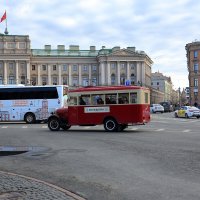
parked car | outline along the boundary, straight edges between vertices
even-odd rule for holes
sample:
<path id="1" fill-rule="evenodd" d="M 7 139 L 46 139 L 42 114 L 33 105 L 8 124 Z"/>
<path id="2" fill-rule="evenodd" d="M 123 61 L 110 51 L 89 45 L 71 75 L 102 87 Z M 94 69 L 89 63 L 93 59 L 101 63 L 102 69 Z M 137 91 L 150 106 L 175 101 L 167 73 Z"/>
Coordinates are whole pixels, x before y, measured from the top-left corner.
<path id="1" fill-rule="evenodd" d="M 164 112 L 164 107 L 162 105 L 158 104 L 151 104 L 150 107 L 150 111 L 153 113 L 159 112 L 162 113 Z"/>
<path id="2" fill-rule="evenodd" d="M 160 106 L 161 104 L 164 108 L 164 112 L 170 112 L 174 111 L 173 106 L 170 102 L 160 102 Z"/>
<path id="3" fill-rule="evenodd" d="M 200 118 L 200 109 L 197 108 L 193 106 L 181 106 L 180 109 L 176 110 L 175 113 L 175 117 L 183 117 L 187 118 L 194 117 Z"/>

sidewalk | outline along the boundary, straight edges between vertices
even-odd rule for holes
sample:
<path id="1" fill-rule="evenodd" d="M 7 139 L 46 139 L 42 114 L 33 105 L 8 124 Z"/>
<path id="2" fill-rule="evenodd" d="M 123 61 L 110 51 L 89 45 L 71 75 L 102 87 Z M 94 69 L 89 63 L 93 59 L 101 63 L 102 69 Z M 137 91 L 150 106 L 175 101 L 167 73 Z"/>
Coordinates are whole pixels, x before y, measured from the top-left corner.
<path id="1" fill-rule="evenodd" d="M 54 185 L 47 183 L 43 181 L 28 177 L 22 175 L 18 175 L 13 173 L 4 172 L 0 171 L 0 200 L 85 200 L 85 199 L 71 192 Z"/>

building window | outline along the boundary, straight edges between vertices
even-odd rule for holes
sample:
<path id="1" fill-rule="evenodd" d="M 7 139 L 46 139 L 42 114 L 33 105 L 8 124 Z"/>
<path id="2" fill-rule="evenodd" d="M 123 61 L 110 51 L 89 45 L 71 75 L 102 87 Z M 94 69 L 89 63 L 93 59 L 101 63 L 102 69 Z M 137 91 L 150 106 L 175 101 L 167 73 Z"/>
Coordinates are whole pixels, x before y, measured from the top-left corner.
<path id="1" fill-rule="evenodd" d="M 77 71 L 77 65 L 73 65 L 73 71 Z"/>
<path id="2" fill-rule="evenodd" d="M 36 67 L 35 69 L 35 65 L 32 65 L 32 71 L 35 71 Z"/>
<path id="3" fill-rule="evenodd" d="M 157 85 L 159 85 L 159 82 L 157 82 Z"/>
<path id="4" fill-rule="evenodd" d="M 94 77 L 92 79 L 92 85 L 95 86 L 97 85 L 97 79 L 98 78 Z"/>
<path id="5" fill-rule="evenodd" d="M 77 77 L 73 77 L 72 82 L 73 86 L 78 86 L 78 78 Z"/>
<path id="6" fill-rule="evenodd" d="M 25 84 L 25 76 L 21 76 L 21 84 Z"/>
<path id="7" fill-rule="evenodd" d="M 57 77 L 53 77 L 52 83 L 54 84 L 52 85 L 57 85 Z"/>
<path id="8" fill-rule="evenodd" d="M 95 65 L 92 66 L 92 71 L 96 71 L 97 70 L 97 66 Z"/>
<path id="9" fill-rule="evenodd" d="M 67 77 L 63 77 L 63 82 L 62 80 L 63 84 L 63 85 L 67 85 Z"/>
<path id="10" fill-rule="evenodd" d="M 194 58 L 197 58 L 198 56 L 198 51 L 195 50 L 194 53 Z"/>
<path id="11" fill-rule="evenodd" d="M 197 87 L 198 87 L 198 79 L 196 77 L 194 80 L 194 86 Z"/>
<path id="12" fill-rule="evenodd" d="M 130 76 L 131 80 L 131 85 L 134 85 L 135 83 L 135 78 L 134 74 L 131 74 L 131 78 Z"/>
<path id="13" fill-rule="evenodd" d="M 83 77 L 82 82 L 83 87 L 84 86 L 88 86 L 89 84 L 88 85 L 89 82 L 87 77 Z"/>
<path id="14" fill-rule="evenodd" d="M 115 74 L 112 74 L 111 77 L 111 85 L 115 85 Z"/>
<path id="15" fill-rule="evenodd" d="M 14 68 L 14 67 L 13 63 L 9 63 L 9 70 L 13 70 Z"/>
<path id="16" fill-rule="evenodd" d="M 134 70 L 135 68 L 135 64 L 132 63 L 131 66 L 131 70 Z"/>
<path id="17" fill-rule="evenodd" d="M 83 70 L 84 71 L 88 71 L 88 66 L 84 65 Z"/>
<path id="18" fill-rule="evenodd" d="M 7 48 L 12 49 L 16 48 L 15 47 L 15 43 L 14 42 L 11 42 L 7 43 Z"/>
<path id="19" fill-rule="evenodd" d="M 67 65 L 65 63 L 63 66 L 63 71 L 67 71 Z"/>
<path id="20" fill-rule="evenodd" d="M 0 84 L 3 84 L 3 78 L 4 77 L 0 76 Z"/>
<path id="21" fill-rule="evenodd" d="M 116 68 L 116 64 L 115 63 L 111 63 L 111 68 L 114 69 Z"/>
<path id="22" fill-rule="evenodd" d="M 24 42 L 19 42 L 19 49 L 25 49 L 26 45 L 26 43 Z"/>
<path id="23" fill-rule="evenodd" d="M 120 78 L 120 83 L 121 85 L 125 85 L 125 80 L 126 78 L 124 74 L 122 74 Z"/>
<path id="24" fill-rule="evenodd" d="M 121 65 L 121 69 L 125 69 L 125 64 L 123 62 Z"/>
<path id="25" fill-rule="evenodd" d="M 194 72 L 197 73 L 198 71 L 198 63 L 194 63 Z"/>
<path id="26" fill-rule="evenodd" d="M 42 85 L 46 85 L 47 83 L 47 77 L 42 77 Z"/>
<path id="27" fill-rule="evenodd" d="M 14 80 L 14 76 L 9 76 L 9 84 L 15 84 Z"/>
<path id="28" fill-rule="evenodd" d="M 56 65 L 53 65 L 53 71 L 56 71 Z"/>
<path id="29" fill-rule="evenodd" d="M 43 72 L 44 71 L 46 71 L 46 65 L 42 65 Z"/>
<path id="30" fill-rule="evenodd" d="M 36 85 L 36 81 L 37 81 L 36 77 L 32 77 L 32 85 L 35 86 Z"/>

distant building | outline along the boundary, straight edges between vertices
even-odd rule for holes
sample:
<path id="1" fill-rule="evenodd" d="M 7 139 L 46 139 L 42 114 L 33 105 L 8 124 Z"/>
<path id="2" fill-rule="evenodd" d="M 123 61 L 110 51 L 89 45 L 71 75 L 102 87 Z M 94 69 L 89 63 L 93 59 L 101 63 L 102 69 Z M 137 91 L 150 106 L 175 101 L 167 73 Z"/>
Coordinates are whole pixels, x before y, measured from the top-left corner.
<path id="1" fill-rule="evenodd" d="M 161 73 L 160 72 L 156 72 L 151 74 L 151 82 L 152 82 L 151 84 L 152 88 L 153 88 L 164 93 L 164 101 L 172 101 L 172 86 L 173 88 L 172 82 L 170 77 L 165 76 Z"/>
<path id="2" fill-rule="evenodd" d="M 30 49 L 31 42 L 28 35 L 0 35 L 0 84 L 15 84 L 38 85 L 50 85 L 65 84 L 74 87 L 93 85 L 124 85 L 128 82 L 132 85 L 139 85 L 151 87 L 151 67 L 153 63 L 150 57 L 143 51 L 137 51 L 134 46 L 123 49 L 117 46 L 109 49 L 104 46 L 98 51 L 95 46 L 90 46 L 89 50 L 80 50 L 78 45 L 70 45 L 69 49 L 65 49 L 65 45 L 58 45 L 56 49 L 52 49 L 50 45 L 45 45 L 43 49 Z"/>
<path id="3" fill-rule="evenodd" d="M 186 44 L 185 49 L 186 49 L 187 65 L 189 76 L 188 74 L 189 84 L 189 101 L 191 105 L 197 104 L 200 105 L 200 90 L 199 92 L 200 86 L 200 72 L 199 68 L 200 64 L 200 41 L 196 41 L 191 43 Z"/>

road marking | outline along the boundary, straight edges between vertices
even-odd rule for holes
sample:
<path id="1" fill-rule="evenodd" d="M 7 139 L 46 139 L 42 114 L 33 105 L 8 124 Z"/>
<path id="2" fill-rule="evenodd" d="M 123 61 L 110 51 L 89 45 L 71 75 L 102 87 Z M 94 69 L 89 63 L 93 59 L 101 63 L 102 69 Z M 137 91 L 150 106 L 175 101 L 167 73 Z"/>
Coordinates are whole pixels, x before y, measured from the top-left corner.
<path id="1" fill-rule="evenodd" d="M 3 126 L 0 128 L 8 128 L 8 126 Z"/>
<path id="2" fill-rule="evenodd" d="M 22 126 L 22 128 L 27 128 L 27 126 Z"/>
<path id="3" fill-rule="evenodd" d="M 42 128 L 47 128 L 47 125 L 43 125 L 45 126 L 42 126 Z"/>
<path id="4" fill-rule="evenodd" d="M 158 129 L 154 131 L 160 132 L 166 130 L 164 129 Z"/>
<path id="5" fill-rule="evenodd" d="M 192 130 L 187 129 L 185 130 L 181 131 L 183 132 L 190 132 Z"/>

